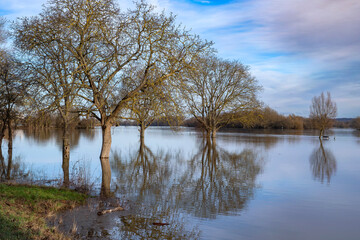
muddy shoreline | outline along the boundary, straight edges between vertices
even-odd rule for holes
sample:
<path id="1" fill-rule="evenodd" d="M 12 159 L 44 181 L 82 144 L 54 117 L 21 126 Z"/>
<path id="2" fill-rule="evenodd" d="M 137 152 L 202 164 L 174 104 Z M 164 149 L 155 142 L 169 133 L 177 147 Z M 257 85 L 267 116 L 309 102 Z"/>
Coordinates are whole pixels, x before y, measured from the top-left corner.
<path id="1" fill-rule="evenodd" d="M 124 202 L 117 198 L 111 198 L 103 199 L 99 197 L 91 197 L 87 199 L 86 204 L 66 211 L 61 212 L 47 219 L 48 225 L 58 228 L 59 231 L 70 237 L 74 237 L 77 239 L 111 239 L 114 227 L 114 218 L 120 218 L 133 213 L 130 206 L 127 202 Z M 98 212 L 109 209 L 113 209 L 120 206 L 123 207 L 124 211 L 116 211 L 104 214 L 99 216 Z"/>

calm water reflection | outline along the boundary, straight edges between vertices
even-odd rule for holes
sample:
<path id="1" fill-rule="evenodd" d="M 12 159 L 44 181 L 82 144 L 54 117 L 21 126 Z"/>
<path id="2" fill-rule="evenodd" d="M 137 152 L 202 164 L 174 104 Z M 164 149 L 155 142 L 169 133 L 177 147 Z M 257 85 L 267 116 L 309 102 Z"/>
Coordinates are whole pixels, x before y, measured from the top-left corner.
<path id="1" fill-rule="evenodd" d="M 112 168 L 117 179 L 116 184 L 120 190 L 122 196 L 127 195 L 135 202 L 142 203 L 144 202 L 156 205 L 160 201 L 165 201 L 172 204 L 172 210 L 179 208 L 195 217 L 215 219 L 218 214 L 237 214 L 246 204 L 246 203 L 253 195 L 256 185 L 255 181 L 257 176 L 261 171 L 263 162 L 259 155 L 252 150 L 247 148 L 237 152 L 230 152 L 202 139 L 198 145 L 198 150 L 189 159 L 183 159 L 184 152 L 165 151 L 161 148 L 154 152 L 144 144 L 140 144 L 139 150 L 124 156 L 117 152 L 114 153 L 112 161 Z"/>
<path id="2" fill-rule="evenodd" d="M 120 127 L 113 130 L 113 145 L 111 155 L 111 165 L 113 173 L 112 186 L 115 193 L 129 209 L 124 212 L 106 216 L 108 220 L 99 233 L 91 232 L 92 236 L 99 236 L 111 239 L 289 239 L 358 239 L 360 231 L 357 225 L 360 218 L 360 191 L 358 185 L 360 178 L 360 161 L 359 134 L 351 130 L 332 130 L 332 139 L 320 142 L 315 132 L 277 131 L 257 131 L 223 132 L 218 134 L 216 144 L 203 140 L 200 133 L 185 128 L 178 132 L 173 132 L 167 128 L 151 128 L 146 132 L 145 143 L 140 143 L 137 128 L 131 127 Z M 50 179 L 62 176 L 61 163 L 62 131 L 35 132 L 17 131 L 14 143 L 14 156 L 19 156 L 20 162 L 34 175 Z M 101 171 L 98 157 L 101 145 L 100 129 L 89 131 L 72 131 L 70 137 L 71 154 L 70 167 L 81 163 L 87 170 L 88 178 L 100 187 Z M 166 223 L 170 225 L 157 226 L 153 223 Z M 3 144 L 3 154 L 7 146 Z M 96 215 L 96 223 L 101 224 Z"/>
<path id="3" fill-rule="evenodd" d="M 9 141 L 8 140 L 5 147 L 5 143 L 3 143 L 0 149 L 0 181 L 8 181 L 18 179 L 27 179 L 29 175 L 29 173 L 26 169 L 22 161 L 20 156 L 13 155 L 13 146 L 12 148 L 13 143 Z M 3 152 L 3 149 L 6 149 L 6 153 L 4 156 Z"/>
<path id="4" fill-rule="evenodd" d="M 189 213 L 197 217 L 204 218 L 215 218 L 220 214 L 228 215 L 231 214 L 237 214 L 245 207 L 247 202 L 253 195 L 256 185 L 255 181 L 257 176 L 261 171 L 263 166 L 263 160 L 252 149 L 246 148 L 239 151 L 231 152 L 217 146 L 217 145 L 206 141 L 199 145 L 199 150 L 190 160 L 188 165 L 189 167 L 185 173 L 180 179 L 186 190 L 179 199 L 177 206 L 181 206 Z"/>
<path id="5" fill-rule="evenodd" d="M 334 175 L 336 171 L 336 161 L 335 157 L 331 151 L 331 150 L 323 147 L 323 144 L 321 140 L 319 142 L 319 147 L 314 150 L 310 157 L 310 164 L 314 178 L 319 180 L 323 183 L 325 178 L 329 184 L 331 179 L 332 175 Z"/>

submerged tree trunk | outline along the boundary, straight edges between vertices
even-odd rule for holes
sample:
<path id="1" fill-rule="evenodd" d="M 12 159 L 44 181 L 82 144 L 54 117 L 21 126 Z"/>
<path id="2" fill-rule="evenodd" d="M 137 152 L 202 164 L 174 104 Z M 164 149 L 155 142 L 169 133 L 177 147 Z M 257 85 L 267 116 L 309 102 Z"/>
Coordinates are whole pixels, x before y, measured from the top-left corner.
<path id="1" fill-rule="evenodd" d="M 216 146 L 216 135 L 217 131 L 214 127 L 214 129 L 212 129 L 211 137 L 212 143 L 212 145 Z"/>
<path id="2" fill-rule="evenodd" d="M 206 131 L 206 141 L 209 141 L 210 143 L 211 135 L 211 130 L 209 129 L 204 130 Z"/>
<path id="3" fill-rule="evenodd" d="M 13 136 L 12 131 L 11 120 L 8 120 L 8 153 L 8 162 L 6 178 L 8 180 L 10 180 L 11 176 L 12 160 L 13 141 Z"/>
<path id="4" fill-rule="evenodd" d="M 140 125 L 140 130 L 139 128 L 140 136 L 140 141 L 143 142 L 144 140 L 145 129 L 145 125 L 144 122 L 141 122 Z"/>
<path id="5" fill-rule="evenodd" d="M 63 139 L 62 156 L 62 160 L 63 178 L 63 183 L 64 187 L 69 187 L 70 181 L 69 176 L 69 172 L 70 154 L 70 150 L 69 133 L 67 124 L 64 125 L 63 134 Z"/>
<path id="6" fill-rule="evenodd" d="M 215 180 L 217 168 L 217 159 L 216 142 L 214 137 L 213 136 L 212 141 L 209 146 L 209 150 L 210 154 L 209 153 L 210 171 L 211 181 Z"/>
<path id="7" fill-rule="evenodd" d="M 109 159 L 110 152 L 111 146 L 111 123 L 107 123 L 102 126 L 102 146 L 101 150 L 100 159 L 102 170 L 102 178 L 101 195 L 105 197 L 110 197 L 110 193 L 111 171 Z"/>
<path id="8" fill-rule="evenodd" d="M 4 157 L 2 151 L 1 144 L 0 147 L 0 161 L 1 165 L 0 167 L 1 167 L 0 171 L 1 169 L 0 175 L 0 179 L 2 179 L 5 175 L 6 174 L 5 167 L 5 162 Z M 0 144 L 2 143 L 1 141 Z"/>
<path id="9" fill-rule="evenodd" d="M 215 128 L 213 129 L 212 130 L 211 136 L 213 140 L 214 138 L 215 140 L 216 136 L 217 130 Z"/>
<path id="10" fill-rule="evenodd" d="M 12 149 L 13 151 L 12 144 L 12 139 L 9 138 L 8 145 L 8 160 L 7 165 L 8 163 L 7 168 L 6 179 L 9 180 L 11 179 L 12 161 Z"/>
<path id="11" fill-rule="evenodd" d="M 4 136 L 5 128 L 5 124 L 4 124 L 1 129 L 0 136 L 0 160 L 1 166 L 0 179 L 5 176 L 6 171 L 5 168 L 5 162 L 4 157 L 2 153 L 2 144 Z"/>
<path id="12" fill-rule="evenodd" d="M 141 134 L 140 137 L 140 150 L 144 150 L 143 149 L 145 145 L 144 141 L 144 137 L 141 137 Z"/>

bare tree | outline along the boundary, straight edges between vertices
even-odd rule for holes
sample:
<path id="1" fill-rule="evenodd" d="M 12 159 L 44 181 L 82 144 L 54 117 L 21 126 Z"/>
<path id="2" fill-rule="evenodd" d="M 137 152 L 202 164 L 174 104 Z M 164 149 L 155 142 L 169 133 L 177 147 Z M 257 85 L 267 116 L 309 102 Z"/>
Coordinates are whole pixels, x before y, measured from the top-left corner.
<path id="1" fill-rule="evenodd" d="M 156 84 L 159 77 L 161 77 L 158 72 L 152 71 L 152 73 L 148 75 L 148 87 L 137 94 L 127 104 L 128 113 L 121 114 L 121 118 L 136 121 L 139 127 L 140 136 L 140 140 L 144 142 L 144 134 L 146 129 L 156 120 L 166 120 L 169 125 L 173 126 L 179 123 L 179 119 L 181 119 L 183 115 L 176 92 L 167 82 L 160 84 Z M 138 84 L 140 76 L 137 74 L 143 71 L 132 71 L 134 80 L 128 83 L 134 85 Z M 135 86 L 127 86 L 131 89 Z M 128 76 L 132 76 L 131 72 Z"/>
<path id="2" fill-rule="evenodd" d="M 1 97 L 0 102 L 0 158 L 2 173 L 1 171 L 0 176 L 2 176 L 6 174 L 5 165 L 5 160 L 2 153 L 2 143 L 5 136 L 5 134 L 7 123 L 5 112 L 5 105 L 3 100 Z M 0 90 L 2 91 L 3 90 L 2 83 L 0 86 Z"/>
<path id="3" fill-rule="evenodd" d="M 78 93 L 81 88 L 81 82 L 77 71 L 78 67 L 71 54 L 64 46 L 55 41 L 47 41 L 45 34 L 30 33 L 27 37 L 31 37 L 32 41 L 28 42 L 20 38 L 17 39 L 17 43 L 20 50 L 24 53 L 23 56 L 24 61 L 31 73 L 30 77 L 33 83 L 31 88 L 32 104 L 36 108 L 38 112 L 43 113 L 57 111 L 62 119 L 63 134 L 62 159 L 62 165 L 64 176 L 63 180 L 64 186 L 69 186 L 69 171 L 70 153 L 69 130 L 71 123 L 78 119 L 78 114 L 75 110 L 79 106 Z M 19 33 L 24 27 L 20 25 L 15 25 L 14 29 L 19 38 Z M 41 24 L 34 21 L 32 27 L 40 31 Z M 54 31 L 53 38 L 60 38 L 63 33 Z M 31 42 L 39 42 L 36 44 L 31 44 Z"/>
<path id="4" fill-rule="evenodd" d="M 0 101 L 0 111 L 1 117 L 0 128 L 0 149 L 1 151 L 2 142 L 6 128 L 6 126 L 3 115 L 5 106 L 6 106 L 5 101 L 3 98 L 3 96 L 1 96 Z M 4 35 L 6 35 L 4 30 L 5 20 L 4 18 L 0 18 L 0 44 L 2 44 L 6 36 Z M 1 60 L 0 64 L 1 68 L 5 63 L 4 62 L 6 58 L 6 53 L 1 47 L 0 49 L 0 56 Z M 1 93 L 3 93 L 4 89 L 4 85 L 1 81 L 1 86 L 0 84 L 1 89 Z M 1 160 L 3 161 L 2 155 L 0 155 Z"/>
<path id="5" fill-rule="evenodd" d="M 13 138 L 13 130 L 15 122 L 20 114 L 19 108 L 20 108 L 23 102 L 24 95 L 26 95 L 25 88 L 26 90 L 26 82 L 22 78 L 22 74 L 23 72 L 19 63 L 14 57 L 9 54 L 9 52 L 3 49 L 0 49 L 0 93 L 1 91 L 0 100 L 0 127 L 1 125 L 0 134 L 0 147 L 5 134 L 6 128 L 8 132 L 8 167 L 7 178 L 10 178 L 10 173 L 12 157 L 12 152 L 13 146 L 12 142 Z M 5 160 L 1 157 L 2 163 Z"/>
<path id="6" fill-rule="evenodd" d="M 236 61 L 225 61 L 212 56 L 206 56 L 198 59 L 196 66 L 185 78 L 182 88 L 184 99 L 189 111 L 200 124 L 207 133 L 207 137 L 215 138 L 217 130 L 235 119 L 239 111 L 251 110 L 256 108 L 260 105 L 257 99 L 257 94 L 261 87 L 258 84 L 255 78 L 250 75 L 249 68 Z"/>
<path id="7" fill-rule="evenodd" d="M 143 2 L 137 3 L 136 8 L 125 13 L 121 13 L 114 0 L 77 0 L 73 1 L 63 0 L 51 0 L 44 8 L 43 12 L 38 17 L 22 19 L 18 24 L 17 39 L 18 43 L 30 46 L 48 44 L 52 42 L 56 42 L 67 50 L 77 65 L 82 88 L 80 92 L 82 99 L 87 101 L 84 105 L 90 114 L 99 120 L 103 134 L 100 158 L 102 169 L 102 194 L 109 195 L 110 189 L 111 171 L 109 161 L 111 142 L 111 127 L 114 122 L 129 100 L 148 87 L 148 76 L 151 71 L 159 71 L 159 76 L 155 84 L 160 84 L 180 72 L 189 65 L 197 54 L 208 48 L 209 44 L 192 35 L 175 24 L 175 18 L 171 15 L 159 14 L 155 13 L 152 7 Z M 140 81 L 133 89 L 124 89 L 125 82 L 132 80 L 125 74 L 136 65 L 140 65 L 142 70 Z M 34 35 L 42 37 L 36 39 Z"/>
<path id="8" fill-rule="evenodd" d="M 336 103 L 331 100 L 331 96 L 329 92 L 327 92 L 327 97 L 325 97 L 324 93 L 321 93 L 321 95 L 317 97 L 316 96 L 312 99 L 312 103 L 310 107 L 310 118 L 312 121 L 315 128 L 319 129 L 319 138 L 320 138 L 324 135 L 324 131 L 332 126 L 333 122 L 333 120 L 337 115 L 337 108 Z"/>

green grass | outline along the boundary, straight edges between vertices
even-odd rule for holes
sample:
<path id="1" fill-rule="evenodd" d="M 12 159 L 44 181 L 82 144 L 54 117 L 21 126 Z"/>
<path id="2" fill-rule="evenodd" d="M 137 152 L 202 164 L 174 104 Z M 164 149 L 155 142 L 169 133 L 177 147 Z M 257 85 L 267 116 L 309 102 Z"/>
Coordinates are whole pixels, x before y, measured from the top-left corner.
<path id="1" fill-rule="evenodd" d="M 0 184 L 0 197 L 4 198 L 21 200 L 29 202 L 37 202 L 45 200 L 54 200 L 56 201 L 61 200 L 76 201 L 80 203 L 84 201 L 87 196 L 74 191 L 63 189 L 61 189 L 46 187 L 31 186 L 21 185 L 16 186 L 10 185 Z"/>
<path id="2" fill-rule="evenodd" d="M 22 229 L 21 229 L 20 225 L 21 219 L 17 219 L 16 217 L 4 216 L 1 214 L 2 212 L 0 208 L 0 239 L 5 239 L 9 240 L 18 239 L 32 239 L 31 235 L 32 235 L 29 231 Z"/>
<path id="3" fill-rule="evenodd" d="M 45 217 L 50 215 L 57 211 L 71 208 L 84 203 L 87 197 L 87 195 L 79 193 L 69 190 L 45 187 L 32 186 L 0 184 L 0 240 L 5 239 L 66 239 L 66 237 L 53 228 L 49 228 L 46 224 Z"/>

